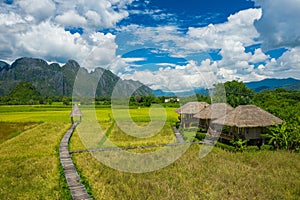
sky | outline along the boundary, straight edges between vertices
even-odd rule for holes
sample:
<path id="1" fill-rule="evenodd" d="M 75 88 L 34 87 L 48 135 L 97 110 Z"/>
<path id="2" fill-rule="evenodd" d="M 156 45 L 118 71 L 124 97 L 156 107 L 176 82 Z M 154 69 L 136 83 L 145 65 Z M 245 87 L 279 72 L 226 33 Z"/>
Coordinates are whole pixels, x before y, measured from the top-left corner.
<path id="1" fill-rule="evenodd" d="M 97 67 L 107 68 L 122 78 L 137 80 L 147 85 L 153 89 L 161 89 L 167 91 L 185 91 L 193 88 L 210 87 L 215 83 L 235 80 L 247 82 L 261 80 L 267 78 L 283 78 L 292 77 L 300 80 L 300 0 L 226 0 L 80 0 L 67 1 L 62 0 L 0 0 L 0 59 L 9 63 L 20 57 L 29 57 L 40 58 L 50 62 L 66 63 L 70 59 L 76 60 L 80 65 L 92 71 Z"/>

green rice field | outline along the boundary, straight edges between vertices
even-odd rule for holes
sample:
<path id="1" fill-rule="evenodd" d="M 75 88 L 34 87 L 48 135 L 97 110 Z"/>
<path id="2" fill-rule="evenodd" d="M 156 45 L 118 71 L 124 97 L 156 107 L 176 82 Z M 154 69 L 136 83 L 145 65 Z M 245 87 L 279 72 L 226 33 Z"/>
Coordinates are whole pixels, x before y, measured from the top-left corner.
<path id="1" fill-rule="evenodd" d="M 199 150 L 202 145 L 192 145 L 180 158 L 170 165 L 159 170 L 145 173 L 132 173 L 122 172 L 111 168 L 100 162 L 89 153 L 74 153 L 72 157 L 85 183 L 89 185 L 92 194 L 95 199 L 299 199 L 300 193 L 300 154 L 283 151 L 266 151 L 235 153 L 215 148 L 204 158 L 199 158 Z M 0 199 L 70 199 L 61 171 L 58 156 L 58 147 L 62 137 L 71 124 L 69 114 L 72 107 L 61 105 L 51 106 L 0 106 Z M 136 138 L 127 134 L 119 128 L 113 118 L 111 108 L 96 108 L 96 117 L 105 137 L 100 138 L 99 146 L 104 148 L 108 140 L 119 146 L 148 145 L 176 142 L 171 126 L 176 122 L 178 117 L 173 108 L 166 108 L 166 122 L 161 130 L 155 135 L 145 138 Z M 139 108 L 129 110 L 130 115 L 139 126 L 146 126 L 150 120 L 148 108 Z M 70 150 L 81 150 L 86 148 L 79 136 L 80 132 L 76 129 L 70 143 Z M 142 153 L 158 150 L 154 149 L 139 149 L 134 152 Z M 88 110 L 83 110 L 83 120 L 90 114 Z M 120 115 L 119 120 L 128 120 Z M 157 114 L 156 119 L 160 118 Z"/>

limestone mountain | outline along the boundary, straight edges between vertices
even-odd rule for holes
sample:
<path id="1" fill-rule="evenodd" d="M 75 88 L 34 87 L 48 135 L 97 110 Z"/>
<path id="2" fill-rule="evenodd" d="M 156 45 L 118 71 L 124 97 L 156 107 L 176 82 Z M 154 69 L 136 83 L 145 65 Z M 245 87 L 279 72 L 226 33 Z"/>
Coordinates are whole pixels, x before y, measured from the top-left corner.
<path id="1" fill-rule="evenodd" d="M 84 68 L 80 67 L 76 61 L 70 60 L 62 66 L 56 63 L 49 64 L 45 61 L 41 59 L 24 57 L 16 60 L 10 65 L 0 60 L 0 97 L 8 94 L 16 87 L 19 82 L 27 82 L 32 83 L 39 93 L 44 96 L 72 96 L 74 82 L 79 71 L 83 76 L 89 82 L 85 81 L 86 88 L 90 83 L 96 84 L 96 96 L 110 97 L 117 82 L 120 82 L 124 92 L 130 93 L 133 87 L 138 88 L 135 92 L 137 94 L 144 95 L 148 95 L 152 94 L 152 90 L 148 87 L 136 81 L 123 80 L 119 77 L 108 70 L 101 68 L 96 68 L 93 72 L 89 72 Z"/>

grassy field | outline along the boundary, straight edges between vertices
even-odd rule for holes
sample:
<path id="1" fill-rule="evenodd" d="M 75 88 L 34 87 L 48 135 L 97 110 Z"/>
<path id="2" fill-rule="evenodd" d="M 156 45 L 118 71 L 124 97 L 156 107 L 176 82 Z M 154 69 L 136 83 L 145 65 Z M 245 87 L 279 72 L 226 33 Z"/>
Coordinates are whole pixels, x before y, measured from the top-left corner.
<path id="1" fill-rule="evenodd" d="M 84 177 L 85 177 L 91 187 L 93 195 L 96 199 L 202 199 L 298 199 L 300 195 L 300 155 L 286 152 L 278 152 L 264 151 L 252 153 L 235 153 L 229 152 L 216 148 L 203 159 L 198 158 L 200 145 L 192 145 L 188 151 L 178 160 L 166 168 L 152 172 L 140 174 L 136 174 L 121 172 L 108 167 L 102 164 L 88 153 L 78 153 L 73 155 L 73 159 Z M 72 143 L 77 143 L 78 147 L 81 148 L 77 137 L 75 134 Z"/>
<path id="2" fill-rule="evenodd" d="M 299 199 L 300 193 L 300 154 L 291 153 L 284 151 L 265 151 L 237 153 L 228 152 L 214 147 L 212 152 L 202 159 L 199 158 L 199 145 L 192 145 L 185 154 L 172 164 L 160 170 L 139 174 L 121 172 L 110 168 L 102 164 L 89 153 L 74 153 L 73 158 L 76 165 L 90 186 L 95 199 Z M 9 129 L 6 133 L 6 138 L 0 145 L 0 199 L 64 199 L 68 197 L 62 187 L 57 148 L 62 136 L 70 125 L 69 113 L 71 108 L 60 105 L 51 106 L 0 106 L 0 129 L 3 136 L 4 130 Z M 170 126 L 178 119 L 173 107 L 166 109 L 167 121 L 160 132 L 154 136 L 147 138 L 133 138 L 120 129 L 112 119 L 112 111 L 108 108 L 96 108 L 96 114 L 98 122 L 107 138 L 99 138 L 100 147 L 106 146 L 107 139 L 120 146 L 135 145 L 146 145 L 176 142 Z M 138 125 L 146 126 L 150 120 L 148 108 L 130 109 L 130 115 Z M 79 137 L 79 132 L 76 130 L 71 140 L 70 150 L 86 149 Z M 135 150 L 140 153 L 158 150 L 154 148 L 145 150 L 141 149 Z M 84 110 L 83 121 L 90 114 L 88 110 Z M 121 115 L 120 120 L 127 121 L 126 117 Z M 13 137 L 7 140 L 9 134 Z"/>
<path id="3" fill-rule="evenodd" d="M 22 106 L 0 106 L 0 122 L 70 122 L 70 118 L 69 115 L 71 110 L 71 106 L 58 105 L 52 106 L 47 105 L 35 106 L 37 105 L 31 106 L 27 106 L 20 105 Z M 141 108 L 139 109 L 130 109 L 129 111 L 130 115 L 134 121 L 141 122 L 150 122 L 149 112 L 149 108 Z M 96 107 L 95 111 L 97 120 L 100 122 L 110 121 L 113 116 L 112 112 L 110 108 L 98 108 Z M 177 121 L 177 115 L 174 111 L 174 108 L 165 108 L 167 116 L 167 121 Z M 88 107 L 82 106 L 81 109 L 84 115 L 89 116 L 90 114 L 94 114 L 94 110 L 92 110 Z M 121 115 L 120 120 L 129 120 L 126 116 L 122 117 Z M 153 111 L 155 117 L 159 119 L 160 118 L 159 113 L 155 114 Z"/>
<path id="4" fill-rule="evenodd" d="M 55 123 L 51 122 L 47 122 L 39 125 L 20 134 L 20 135 L 0 144 L 0 161 L 1 165 L 0 170 L 0 199 L 62 199 L 64 198 L 62 190 L 60 186 L 59 161 L 57 151 L 57 146 L 59 143 L 62 136 L 70 125 L 65 123 L 57 122 Z"/>
<path id="5" fill-rule="evenodd" d="M 32 128 L 38 124 L 39 123 L 31 122 L 16 123 L 10 122 L 0 122 L 0 144 L 5 141 L 17 136 L 23 132 L 27 130 Z"/>

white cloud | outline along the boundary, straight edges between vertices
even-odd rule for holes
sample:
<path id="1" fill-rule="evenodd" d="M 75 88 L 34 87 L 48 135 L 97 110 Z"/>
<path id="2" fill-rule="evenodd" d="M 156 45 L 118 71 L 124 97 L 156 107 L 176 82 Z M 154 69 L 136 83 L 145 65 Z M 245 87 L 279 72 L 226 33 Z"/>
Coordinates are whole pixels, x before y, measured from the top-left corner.
<path id="1" fill-rule="evenodd" d="M 141 61 L 145 61 L 147 59 L 145 58 L 123 58 L 124 61 L 128 63 L 133 62 Z"/>
<path id="2" fill-rule="evenodd" d="M 195 62 L 191 61 L 185 66 L 177 66 L 174 68 L 166 67 L 168 68 L 161 68 L 157 71 L 151 71 L 147 70 L 141 71 L 135 71 L 131 74 L 123 74 L 121 77 L 125 79 L 130 79 L 137 80 L 141 81 L 149 86 L 153 89 L 163 89 L 167 91 L 179 92 L 186 90 L 191 90 L 195 88 L 211 86 L 212 84 L 217 82 L 216 70 L 217 70 L 216 62 L 211 63 L 211 60 L 206 60 L 201 63 L 198 67 Z"/>
<path id="3" fill-rule="evenodd" d="M 49 61 L 54 61 L 62 63 L 70 59 L 76 60 L 90 70 L 98 66 L 106 67 L 116 56 L 117 45 L 115 41 L 115 35 L 100 33 L 99 30 L 115 26 L 116 23 L 129 15 L 125 7 L 133 1 L 131 0 L 79 0 L 75 1 L 51 0 L 18 0 L 12 5 L 1 3 L 0 12 L 0 29 L 5 31 L 0 31 L 0 55 L 1 59 L 10 60 L 14 60 L 19 57 L 27 56 L 43 58 Z M 73 34 L 65 30 L 66 26 L 76 27 L 80 27 L 84 29 L 84 33 L 81 35 L 77 33 Z"/>
<path id="4" fill-rule="evenodd" d="M 158 63 L 155 65 L 160 66 L 164 66 L 162 67 L 166 66 L 175 67 L 179 67 L 181 66 L 176 66 L 176 64 L 172 63 Z"/>
<path id="5" fill-rule="evenodd" d="M 191 39 L 188 47 L 191 48 L 193 47 L 193 43 L 195 43 L 194 48 L 198 50 L 203 50 L 216 49 L 224 47 L 228 42 L 239 42 L 246 46 L 255 43 L 255 39 L 259 36 L 256 30 L 253 25 L 254 21 L 261 17 L 261 9 L 247 9 L 249 10 L 244 10 L 237 13 L 228 17 L 228 22 L 223 23 L 215 25 L 211 24 L 205 27 L 197 28 L 190 27 L 187 34 Z"/>
<path id="6" fill-rule="evenodd" d="M 102 21 L 101 17 L 97 12 L 90 10 L 88 10 L 85 14 L 86 18 L 88 21 L 90 23 L 96 26 L 100 26 L 101 25 L 101 21 Z"/>
<path id="7" fill-rule="evenodd" d="M 23 57 L 24 55 L 34 57 L 44 58 L 50 61 L 65 62 L 69 59 L 74 59 L 83 64 L 84 63 L 86 68 L 92 69 L 98 66 L 103 66 L 108 65 L 115 56 L 117 46 L 115 42 L 115 36 L 111 34 L 95 33 L 89 35 L 89 37 L 85 37 L 79 34 L 72 34 L 64 30 L 64 28 L 47 21 L 37 25 L 33 25 L 30 27 L 19 25 L 24 31 L 14 32 L 15 28 L 15 25 L 5 26 L 5 24 L 0 24 L 1 29 L 4 25 L 6 28 L 6 33 L 11 35 L 4 38 L 2 33 L 0 36 L 0 41 L 3 45 L 0 46 L 1 55 L 4 55 L 13 60 L 19 57 Z M 27 25 L 24 21 L 22 25 Z"/>
<path id="8" fill-rule="evenodd" d="M 117 22 L 118 22 L 128 16 L 128 12 L 126 9 L 126 5 L 132 3 L 132 0 L 113 0 L 115 1 L 109 0 L 81 0 L 77 1 L 76 6 L 77 10 L 81 16 L 86 18 L 90 20 L 89 22 L 85 28 L 99 28 L 97 29 L 104 28 L 111 28 L 115 26 Z M 116 7 L 120 10 L 116 11 L 114 8 L 115 7 Z M 70 4 L 69 1 L 68 4 Z"/>
<path id="9" fill-rule="evenodd" d="M 11 26 L 19 24 L 23 24 L 27 22 L 19 15 L 15 13 L 1 14 L 0 12 L 0 25 L 5 26 Z"/>
<path id="10" fill-rule="evenodd" d="M 268 77 L 280 78 L 284 78 L 293 77 L 299 79 L 300 79 L 300 47 L 296 47 L 284 53 L 281 57 L 276 60 L 277 59 L 272 59 L 264 66 L 260 66 L 259 71 L 260 74 L 270 76 Z"/>
<path id="11" fill-rule="evenodd" d="M 80 27 L 84 26 L 87 22 L 87 20 L 83 17 L 81 16 L 73 10 L 72 10 L 60 15 L 58 15 L 55 19 L 58 23 L 65 26 Z"/>
<path id="12" fill-rule="evenodd" d="M 255 49 L 254 53 L 249 60 L 249 61 L 253 63 L 264 62 L 270 58 L 269 56 L 263 53 L 261 48 L 257 48 L 259 49 Z"/>
<path id="13" fill-rule="evenodd" d="M 25 56 L 39 57 L 49 60 L 64 63 L 69 59 L 75 59 L 83 66 L 90 70 L 98 66 L 108 68 L 124 78 L 133 78 L 151 86 L 155 89 L 164 88 L 171 90 L 180 91 L 193 87 L 210 86 L 216 82 L 236 79 L 245 81 L 261 79 L 270 76 L 277 77 L 299 76 L 300 60 L 300 49 L 295 47 L 300 43 L 299 4 L 296 0 L 278 1 L 255 0 L 261 5 L 263 9 L 247 9 L 230 16 L 226 23 L 214 24 L 204 27 L 190 27 L 186 33 L 174 24 L 155 27 L 146 27 L 134 25 L 118 28 L 120 35 L 106 34 L 99 32 L 103 29 L 110 28 L 116 28 L 116 24 L 128 16 L 130 12 L 125 8 L 135 0 L 79 0 L 75 1 L 55 0 L 16 0 L 13 5 L 0 4 L 0 29 L 5 31 L 0 31 L 0 58 L 8 60 L 13 60 L 18 57 Z M 122 58 L 116 55 L 116 51 L 125 53 L 132 50 L 153 47 L 163 50 L 167 50 L 171 55 L 186 58 L 186 56 L 206 53 L 211 50 L 218 50 L 222 60 L 212 62 L 211 59 L 207 59 L 198 64 L 193 61 L 184 66 L 177 65 L 173 63 L 157 63 L 156 65 L 162 67 L 157 71 L 134 71 L 131 67 L 133 62 L 146 60 L 143 58 Z M 274 48 L 280 46 L 286 46 L 290 49 L 277 60 L 269 58 L 259 47 L 253 53 L 245 51 L 245 47 L 251 45 L 260 43 L 260 37 L 265 45 Z M 138 13 L 152 15 L 154 19 L 168 19 L 172 16 L 159 10 L 151 10 Z M 85 30 L 83 34 L 72 34 L 65 30 L 65 26 L 81 27 Z M 253 63 L 267 63 L 255 68 Z M 139 66 L 137 70 L 141 70 L 144 66 Z"/>
<path id="14" fill-rule="evenodd" d="M 260 36 L 263 41 L 263 48 L 267 50 L 268 49 L 275 49 L 281 47 L 293 47 L 300 46 L 300 11 L 300 0 L 271 0 L 273 1 L 265 0 L 255 0 L 256 4 L 262 7 L 262 17 L 254 24 L 260 34 Z"/>
<path id="15" fill-rule="evenodd" d="M 230 16 L 227 22 L 198 28 L 190 27 L 186 35 L 181 32 L 178 27 L 174 26 L 148 27 L 144 27 L 133 25 L 122 28 L 122 31 L 130 33 L 135 29 L 133 37 L 124 37 L 128 42 L 126 45 L 138 46 L 142 44 L 146 46 L 150 44 L 160 49 L 167 49 L 170 54 L 184 57 L 190 54 L 195 54 L 217 49 L 221 51 L 218 53 L 222 56 L 222 60 L 214 62 L 214 68 L 206 67 L 211 65 L 209 60 L 204 61 L 196 68 L 190 67 L 197 65 L 180 66 L 176 66 L 175 69 L 165 68 L 157 72 L 136 72 L 133 74 L 127 74 L 123 77 L 143 80 L 146 84 L 150 85 L 154 88 L 159 88 L 168 87 L 174 90 L 182 90 L 186 87 L 191 87 L 182 80 L 189 80 L 189 83 L 198 87 L 204 86 L 203 82 L 199 82 L 199 75 L 196 73 L 200 71 L 209 80 L 214 80 L 207 82 L 210 87 L 215 81 L 222 82 L 229 80 L 241 80 L 245 81 L 254 80 L 259 80 L 267 77 L 254 67 L 253 63 L 262 62 L 267 62 L 269 58 L 260 48 L 256 49 L 253 53 L 249 52 L 245 53 L 245 47 L 258 43 L 257 39 L 259 35 L 253 23 L 261 17 L 261 9 L 247 9 Z M 181 76 L 180 85 L 173 77 Z M 151 78 L 144 78 L 149 75 Z M 198 80 L 195 79 L 198 75 Z"/>
<path id="16" fill-rule="evenodd" d="M 54 14 L 56 8 L 55 3 L 51 0 L 20 0 L 16 1 L 16 4 L 19 5 L 22 10 L 26 13 L 33 16 L 38 22 L 42 21 L 50 17 Z"/>

